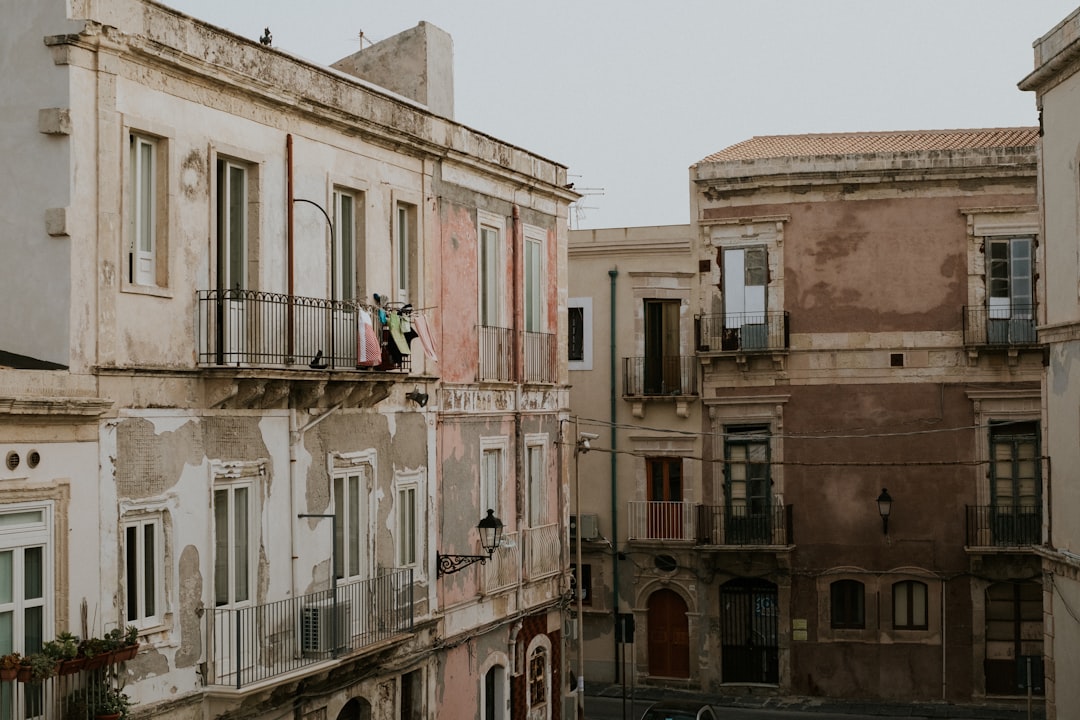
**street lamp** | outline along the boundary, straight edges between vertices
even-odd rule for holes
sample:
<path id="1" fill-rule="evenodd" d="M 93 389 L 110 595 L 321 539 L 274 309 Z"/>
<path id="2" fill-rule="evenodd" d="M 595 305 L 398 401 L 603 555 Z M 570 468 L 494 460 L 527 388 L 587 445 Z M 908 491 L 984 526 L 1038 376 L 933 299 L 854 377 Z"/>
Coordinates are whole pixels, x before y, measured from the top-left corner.
<path id="1" fill-rule="evenodd" d="M 436 553 L 437 567 L 437 576 L 452 574 L 477 562 L 485 564 L 500 544 L 504 525 L 500 519 L 495 516 L 493 509 L 488 509 L 486 517 L 482 518 L 476 527 L 479 530 L 482 548 L 488 554 L 484 555 L 464 555 Z"/>
<path id="2" fill-rule="evenodd" d="M 876 501 L 877 502 L 878 510 L 883 522 L 883 534 L 888 535 L 888 522 L 891 511 L 892 503 L 892 499 L 886 488 L 883 488 Z"/>

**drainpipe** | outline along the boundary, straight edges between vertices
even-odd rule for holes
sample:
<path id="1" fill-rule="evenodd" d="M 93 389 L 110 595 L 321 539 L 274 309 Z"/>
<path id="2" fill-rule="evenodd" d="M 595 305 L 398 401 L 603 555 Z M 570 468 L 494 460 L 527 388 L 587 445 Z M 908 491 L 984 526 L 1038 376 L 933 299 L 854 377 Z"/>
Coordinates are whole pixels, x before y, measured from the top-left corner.
<path id="1" fill-rule="evenodd" d="M 287 193 L 286 203 L 287 211 L 287 295 L 289 299 L 287 306 L 286 351 L 288 357 L 294 357 L 294 329 L 293 304 L 292 299 L 294 295 L 294 202 L 293 167 L 293 138 L 291 134 L 286 135 L 286 171 Z"/>
<path id="2" fill-rule="evenodd" d="M 610 283 L 609 372 L 609 387 L 610 449 L 610 481 L 612 544 L 613 611 L 615 622 L 619 623 L 619 568 L 618 547 L 619 543 L 618 524 L 617 474 L 616 385 L 616 279 L 618 275 L 617 267 L 608 271 Z M 620 677 L 620 657 L 618 640 L 614 639 L 615 681 L 618 682 Z M 613 633 L 613 638 L 617 638 L 617 634 Z"/>

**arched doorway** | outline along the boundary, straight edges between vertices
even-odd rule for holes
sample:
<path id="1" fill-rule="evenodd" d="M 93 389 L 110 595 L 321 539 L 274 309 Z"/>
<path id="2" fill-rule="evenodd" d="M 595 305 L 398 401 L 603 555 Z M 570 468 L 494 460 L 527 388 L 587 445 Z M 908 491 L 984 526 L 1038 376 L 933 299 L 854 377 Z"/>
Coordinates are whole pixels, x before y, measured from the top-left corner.
<path id="1" fill-rule="evenodd" d="M 650 676 L 659 677 L 689 678 L 689 635 L 687 611 L 687 605 L 680 595 L 670 589 L 662 589 L 653 593 L 648 599 L 648 671 Z"/>
<path id="2" fill-rule="evenodd" d="M 762 579 L 740 578 L 725 583 L 721 588 L 722 658 L 722 682 L 779 683 L 778 620 L 777 585 Z"/>
<path id="3" fill-rule="evenodd" d="M 363 698 L 351 698 L 343 707 L 337 716 L 337 720 L 371 720 L 371 707 L 369 702 Z"/>

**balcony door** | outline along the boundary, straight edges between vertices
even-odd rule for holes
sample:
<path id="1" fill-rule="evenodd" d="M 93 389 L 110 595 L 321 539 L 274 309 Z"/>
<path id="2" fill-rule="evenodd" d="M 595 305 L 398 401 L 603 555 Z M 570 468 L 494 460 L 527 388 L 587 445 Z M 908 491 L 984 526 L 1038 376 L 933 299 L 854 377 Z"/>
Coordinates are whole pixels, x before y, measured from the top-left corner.
<path id="1" fill-rule="evenodd" d="M 988 310 L 987 331 L 989 344 L 1002 344 L 1034 343 L 1036 339 L 1033 300 L 1033 239 L 1029 237 L 1013 238 L 992 238 L 987 241 L 988 270 L 987 295 Z"/>
<path id="2" fill-rule="evenodd" d="M 761 426 L 725 428 L 724 450 L 725 460 L 725 542 L 738 545 L 767 543 L 771 540 L 772 499 L 771 492 L 770 451 L 768 427 Z"/>
<path id="3" fill-rule="evenodd" d="M 644 394 L 651 395 L 683 394 L 680 372 L 679 323 L 681 302 L 677 300 L 667 300 L 645 299 L 644 304 Z"/>
<path id="4" fill-rule="evenodd" d="M 1041 535 L 1041 476 L 1039 458 L 1038 423 L 1033 422 L 995 424 L 991 428 L 991 518 L 994 543 L 1000 545 L 1028 545 L 1038 543 Z"/>
<path id="5" fill-rule="evenodd" d="M 223 158 L 217 161 L 217 204 L 216 213 L 218 313 L 217 364 L 247 362 L 249 348 L 246 318 L 248 311 L 245 295 L 246 285 L 248 177 L 247 167 Z"/>
<path id="6" fill-rule="evenodd" d="M 687 536 L 683 526 L 683 492 L 682 459 L 668 458 L 647 458 L 648 509 L 648 539 L 681 539 Z"/>
<path id="7" fill-rule="evenodd" d="M 768 346 L 768 326 L 766 318 L 767 256 L 765 247 L 726 249 L 723 254 L 723 282 L 725 315 L 723 348 L 744 350 L 763 349 Z"/>

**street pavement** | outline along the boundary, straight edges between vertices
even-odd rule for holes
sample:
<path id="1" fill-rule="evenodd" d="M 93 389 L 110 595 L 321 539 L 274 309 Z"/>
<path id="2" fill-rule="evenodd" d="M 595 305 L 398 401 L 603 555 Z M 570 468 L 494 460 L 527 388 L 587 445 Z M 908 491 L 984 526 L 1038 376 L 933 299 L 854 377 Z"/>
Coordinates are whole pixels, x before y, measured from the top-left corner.
<path id="1" fill-rule="evenodd" d="M 633 701 L 628 696 L 624 703 L 622 686 L 590 686 L 586 688 L 586 720 L 637 720 L 651 703 L 662 698 L 683 697 L 696 699 L 713 706 L 719 720 L 805 719 L 810 720 L 860 720 L 882 718 L 906 718 L 910 720 L 945 719 L 968 720 L 1030 720 L 1025 702 L 1012 705 L 958 705 L 946 703 L 894 703 L 802 697 L 752 696 L 723 696 L 648 688 L 635 688 Z M 1045 716 L 1041 697 L 1032 702 L 1031 720 L 1044 720 Z"/>

